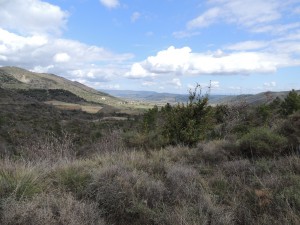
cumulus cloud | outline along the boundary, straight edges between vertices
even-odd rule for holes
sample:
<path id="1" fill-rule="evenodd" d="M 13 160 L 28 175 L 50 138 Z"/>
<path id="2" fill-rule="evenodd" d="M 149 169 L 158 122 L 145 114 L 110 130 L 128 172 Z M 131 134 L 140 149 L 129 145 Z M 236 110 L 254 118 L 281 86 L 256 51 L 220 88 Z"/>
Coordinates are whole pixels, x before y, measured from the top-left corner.
<path id="1" fill-rule="evenodd" d="M 286 54 L 277 54 L 257 52 L 252 51 L 250 52 L 242 51 L 238 52 L 224 53 L 223 51 L 219 50 L 215 52 L 197 53 L 193 53 L 189 47 L 177 48 L 172 46 L 167 49 L 158 52 L 156 56 L 151 56 L 141 62 L 133 64 L 130 71 L 127 74 L 128 77 L 135 78 L 142 78 L 166 74 L 179 75 L 213 75 L 240 74 L 263 73 L 275 72 L 279 68 L 294 65 L 299 65 L 299 60 L 293 60 Z"/>
<path id="2" fill-rule="evenodd" d="M 100 0 L 100 3 L 106 7 L 109 8 L 115 8 L 119 6 L 120 4 L 118 0 Z"/>
<path id="3" fill-rule="evenodd" d="M 17 31 L 21 33 L 31 34 L 52 33 L 59 34 L 66 24 L 68 16 L 68 12 L 64 11 L 59 7 L 40 0 L 2 0 L 0 3 L 0 27 L 11 30 Z"/>
<path id="4" fill-rule="evenodd" d="M 54 62 L 63 63 L 67 62 L 69 61 L 71 57 L 70 58 L 69 54 L 65 53 L 57 53 L 53 58 Z"/>
<path id="5" fill-rule="evenodd" d="M 156 76 L 155 75 L 154 73 L 151 73 L 144 68 L 143 67 L 140 63 L 135 63 L 131 66 L 131 70 L 124 75 L 129 78 L 138 79 L 143 78 Z"/>
<path id="6" fill-rule="evenodd" d="M 97 76 L 100 79 L 107 80 L 109 76 L 120 76 L 126 72 L 122 65 L 117 65 L 133 57 L 131 54 L 117 54 L 103 48 L 89 45 L 76 41 L 68 39 L 54 38 L 48 36 L 38 35 L 27 35 L 23 36 L 9 32 L 0 28 L 0 64 L 4 65 L 19 66 L 38 72 L 49 72 L 72 77 L 72 76 L 81 78 L 85 77 L 90 79 Z M 105 63 L 109 65 L 96 66 L 96 63 Z M 79 67 L 82 75 L 77 72 Z M 113 63 L 115 66 L 109 64 Z"/>
<path id="7" fill-rule="evenodd" d="M 176 88 L 181 88 L 182 86 L 181 82 L 179 78 L 173 78 L 171 82 L 169 83 L 176 86 Z"/>

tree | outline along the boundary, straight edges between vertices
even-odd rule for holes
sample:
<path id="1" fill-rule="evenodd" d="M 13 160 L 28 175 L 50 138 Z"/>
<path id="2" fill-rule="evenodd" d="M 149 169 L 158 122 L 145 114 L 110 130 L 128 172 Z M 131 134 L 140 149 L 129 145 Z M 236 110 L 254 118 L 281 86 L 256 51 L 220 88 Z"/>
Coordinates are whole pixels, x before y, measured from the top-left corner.
<path id="1" fill-rule="evenodd" d="M 281 105 L 281 109 L 284 115 L 288 115 L 292 114 L 297 111 L 300 110 L 300 95 L 298 95 L 296 91 L 293 88 L 293 90 L 289 92 L 289 93 L 282 103 Z"/>
<path id="2" fill-rule="evenodd" d="M 163 127 L 163 133 L 169 140 L 170 144 L 177 144 L 194 145 L 201 140 L 205 139 L 208 132 L 212 126 L 211 119 L 212 121 L 212 108 L 208 104 L 208 96 L 201 96 L 201 88 L 198 84 L 193 91 L 190 91 L 189 100 L 187 104 L 179 104 L 176 106 L 172 107 L 172 110 L 168 105 L 168 110 L 165 110 L 165 123 Z"/>

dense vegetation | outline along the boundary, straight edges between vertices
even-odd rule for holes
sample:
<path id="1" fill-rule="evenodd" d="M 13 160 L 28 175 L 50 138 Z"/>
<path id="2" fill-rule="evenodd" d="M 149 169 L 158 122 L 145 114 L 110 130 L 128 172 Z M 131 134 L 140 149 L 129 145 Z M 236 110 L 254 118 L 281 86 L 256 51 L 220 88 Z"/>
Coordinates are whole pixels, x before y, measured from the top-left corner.
<path id="1" fill-rule="evenodd" d="M 300 132 L 300 96 L 292 90 L 284 100 L 277 98 L 271 103 L 258 106 L 250 106 L 243 102 L 232 105 L 220 105 L 213 107 L 208 104 L 208 96 L 202 96 L 198 86 L 190 95 L 189 101 L 185 104 L 173 105 L 168 104 L 162 108 L 154 107 L 143 115 L 137 116 L 114 114 L 89 114 L 79 111 L 68 111 L 60 110 L 44 104 L 30 94 L 1 89 L 0 132 L 0 224 L 6 225 L 53 224 L 57 225 L 66 224 L 76 225 L 95 224 L 262 224 L 300 224 L 300 160 L 299 156 Z M 104 119 L 119 116 L 128 119 L 122 121 Z"/>

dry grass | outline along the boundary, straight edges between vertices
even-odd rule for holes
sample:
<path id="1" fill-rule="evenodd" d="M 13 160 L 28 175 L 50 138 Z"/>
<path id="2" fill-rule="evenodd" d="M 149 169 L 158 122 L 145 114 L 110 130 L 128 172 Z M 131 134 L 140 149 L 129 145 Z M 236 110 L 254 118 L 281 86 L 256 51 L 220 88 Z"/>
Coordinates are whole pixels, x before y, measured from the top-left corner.
<path id="1" fill-rule="evenodd" d="M 46 104 L 52 105 L 58 108 L 58 109 L 65 110 L 81 110 L 88 113 L 94 114 L 99 112 L 103 107 L 100 106 L 86 105 L 71 103 L 64 102 L 58 101 L 47 101 Z"/>
<path id="2" fill-rule="evenodd" d="M 49 194 L 39 195 L 30 200 L 17 201 L 14 199 L 6 199 L 2 205 L 3 209 L 2 214 L 2 218 L 0 218 L 1 225 L 31 225 L 35 224 L 60 225 L 105 225 L 104 220 L 99 217 L 98 209 L 94 203 L 88 203 L 74 199 L 70 194 L 57 195 Z"/>
<path id="3" fill-rule="evenodd" d="M 16 161 L 9 159 L 0 161 L 1 172 L 0 177 L 0 204 L 1 224 L 40 224 L 40 220 L 47 221 L 42 224 L 102 224 L 136 224 L 283 224 L 299 224 L 300 218 L 300 160 L 298 154 L 279 158 L 237 159 L 227 157 L 227 143 L 223 141 L 212 141 L 192 149 L 180 146 L 151 151 L 127 150 L 122 147 L 117 151 L 110 149 L 96 153 L 92 157 L 84 159 L 63 157 L 56 155 L 60 160 L 54 161 L 53 156 L 34 157 Z M 103 143 L 101 148 L 108 148 L 108 144 Z"/>

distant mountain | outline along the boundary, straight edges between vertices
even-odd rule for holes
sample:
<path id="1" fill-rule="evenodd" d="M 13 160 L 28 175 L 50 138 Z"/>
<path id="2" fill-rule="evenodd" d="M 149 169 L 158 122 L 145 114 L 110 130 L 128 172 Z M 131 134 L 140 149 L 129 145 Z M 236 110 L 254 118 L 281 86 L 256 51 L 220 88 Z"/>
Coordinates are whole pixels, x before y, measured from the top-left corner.
<path id="1" fill-rule="evenodd" d="M 188 101 L 189 96 L 188 94 L 184 94 L 164 93 L 160 93 L 152 91 L 141 91 L 121 90 L 101 90 L 113 96 L 128 100 L 129 101 L 139 101 L 155 103 L 160 103 L 164 104 L 168 103 L 172 104 L 173 103 L 179 103 L 183 102 L 184 103 Z M 228 96 L 222 95 L 211 95 L 209 100 L 214 100 L 221 99 L 226 97 Z"/>
<path id="2" fill-rule="evenodd" d="M 180 102 L 185 101 L 188 99 L 188 95 L 184 95 L 168 93 L 160 93 L 152 91 L 142 91 L 122 90 L 100 90 L 105 92 L 110 94 L 110 95 L 131 101 L 137 101 L 156 102 Z"/>
<path id="3" fill-rule="evenodd" d="M 264 92 L 256 94 L 251 94 L 232 96 L 226 96 L 222 98 L 217 99 L 213 99 L 209 102 L 214 105 L 219 104 L 227 104 L 231 105 L 233 104 L 237 104 L 241 102 L 244 102 L 250 105 L 254 105 L 267 104 L 271 102 L 278 97 L 278 98 L 283 99 L 288 95 L 289 91 L 274 92 L 268 91 L 269 92 Z M 300 94 L 300 90 L 297 90 L 298 94 Z"/>
<path id="4" fill-rule="evenodd" d="M 164 104 L 168 103 L 172 104 L 176 103 L 187 102 L 189 95 L 169 93 L 160 93 L 152 91 L 142 91 L 120 90 L 101 90 L 103 91 L 110 94 L 110 95 L 131 101 L 140 101 L 153 103 L 158 104 Z M 209 95 L 209 102 L 211 105 L 224 104 L 237 104 L 241 102 L 245 102 L 251 105 L 257 105 L 271 102 L 277 97 L 284 99 L 290 91 L 283 91 L 281 92 L 264 92 L 257 94 L 235 95 L 237 96 L 227 95 Z M 297 91 L 300 93 L 300 90 Z"/>
<path id="5" fill-rule="evenodd" d="M 106 93 L 95 90 L 80 83 L 71 81 L 53 74 L 41 73 L 36 73 L 28 71 L 27 70 L 15 67 L 0 67 L 0 87 L 7 89 L 21 89 L 25 90 L 32 89 L 46 90 L 53 89 L 59 89 L 63 90 L 68 91 L 87 101 L 109 105 L 117 105 L 121 100 Z"/>

